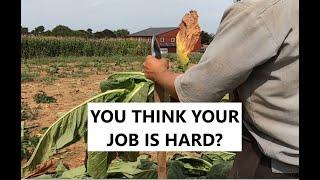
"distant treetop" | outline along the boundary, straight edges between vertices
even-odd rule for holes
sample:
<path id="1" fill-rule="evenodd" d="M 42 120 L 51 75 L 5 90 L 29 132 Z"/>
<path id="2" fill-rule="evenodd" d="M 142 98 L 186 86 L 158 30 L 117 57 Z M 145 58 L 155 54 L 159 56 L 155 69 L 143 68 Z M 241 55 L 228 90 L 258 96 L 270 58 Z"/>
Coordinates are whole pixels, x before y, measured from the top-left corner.
<path id="1" fill-rule="evenodd" d="M 51 30 L 52 31 L 49 30 L 45 31 L 45 27 L 43 26 L 39 26 L 30 32 L 29 32 L 27 27 L 22 27 L 21 25 L 21 34 L 24 35 L 29 35 L 29 34 L 37 36 L 39 35 L 44 36 L 50 36 L 69 37 L 74 37 L 95 38 L 123 38 L 129 35 L 131 33 L 126 29 L 118 29 L 113 31 L 108 29 L 106 29 L 102 31 L 98 31 L 93 33 L 93 31 L 90 27 L 86 30 L 73 30 L 67 26 L 63 25 L 58 25 Z"/>

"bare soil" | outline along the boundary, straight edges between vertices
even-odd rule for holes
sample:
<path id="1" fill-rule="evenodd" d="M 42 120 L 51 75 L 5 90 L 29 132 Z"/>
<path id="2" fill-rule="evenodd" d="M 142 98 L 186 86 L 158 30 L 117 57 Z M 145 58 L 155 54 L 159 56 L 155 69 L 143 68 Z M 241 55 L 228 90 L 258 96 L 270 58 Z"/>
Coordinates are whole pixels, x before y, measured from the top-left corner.
<path id="1" fill-rule="evenodd" d="M 114 63 L 105 63 L 101 66 L 97 67 L 83 67 L 79 66 L 79 63 L 67 63 L 57 69 L 59 70 L 53 74 L 48 73 L 48 67 L 53 64 L 24 64 L 21 71 L 36 72 L 39 74 L 30 82 L 25 82 L 21 84 L 21 100 L 27 103 L 31 109 L 39 111 L 34 120 L 25 120 L 25 127 L 34 127 L 30 131 L 30 136 L 40 135 L 44 132 L 43 128 L 51 126 L 59 117 L 84 101 L 90 98 L 100 92 L 100 83 L 112 73 L 118 71 L 142 71 L 142 62 L 138 61 L 119 66 Z M 71 169 L 83 165 L 85 158 L 86 147 L 83 141 L 80 141 L 64 149 L 62 153 L 58 155 L 59 159 L 61 158 L 64 164 Z M 52 96 L 57 99 L 56 103 L 52 103 L 46 104 L 42 103 L 38 104 L 34 101 L 33 96 L 40 90 L 45 92 L 47 95 Z M 149 154 L 152 160 L 157 161 L 156 152 L 140 152 L 143 154 Z M 54 82 L 49 83 L 42 80 L 49 76 L 57 78 Z M 184 154 L 199 156 L 196 152 L 192 153 L 186 152 Z M 172 157 L 175 152 L 168 152 L 168 158 Z M 74 72 L 82 72 L 75 77 L 72 73 Z M 22 164 L 26 162 L 26 159 L 22 159 Z"/>
<path id="2" fill-rule="evenodd" d="M 102 80 L 106 78 L 106 74 L 100 74 L 96 75 L 90 75 L 86 77 L 82 78 L 62 78 L 57 80 L 54 84 L 50 85 L 46 85 L 40 82 L 34 82 L 26 83 L 21 85 L 22 93 L 21 91 L 22 100 L 28 103 L 32 110 L 38 108 L 38 114 L 35 120 L 26 121 L 26 127 L 31 126 L 37 126 L 31 131 L 31 136 L 35 135 L 41 132 L 43 128 L 48 127 L 52 124 L 57 120 L 59 116 L 75 107 L 91 97 L 96 93 L 100 92 L 99 84 Z M 67 151 L 63 154 L 64 162 L 71 168 L 77 167 L 84 162 L 85 152 L 86 149 L 84 143 L 80 141 L 66 148 Z M 34 102 L 33 98 L 34 94 L 41 90 L 47 93 L 47 95 L 52 96 L 57 99 L 57 103 L 43 104 L 38 104 Z"/>
<path id="3" fill-rule="evenodd" d="M 37 76 L 30 82 L 21 83 L 21 101 L 26 102 L 31 109 L 37 111 L 37 115 L 34 119 L 25 121 L 25 127 L 32 127 L 29 131 L 31 136 L 38 136 L 45 131 L 42 129 L 49 127 L 62 115 L 83 102 L 84 101 L 92 97 L 100 92 L 100 82 L 107 78 L 112 73 L 118 71 L 130 71 L 128 70 L 136 71 L 141 70 L 141 62 L 133 62 L 123 66 L 114 64 L 116 63 L 105 63 L 97 67 L 92 66 L 84 67 L 79 66 L 79 63 L 67 63 L 62 66 L 64 67 L 59 67 L 56 73 L 50 74 L 47 69 L 53 64 L 23 64 L 22 71 L 26 71 L 28 73 L 37 73 Z M 83 141 L 80 141 L 64 149 L 64 152 L 58 156 L 63 159 L 63 163 L 70 168 L 75 168 L 84 163 L 85 157 L 86 147 Z M 33 98 L 35 94 L 40 91 L 44 91 L 48 96 L 52 96 L 57 100 L 56 103 L 43 103 L 37 104 Z M 44 78 L 52 77 L 56 79 L 51 83 L 44 82 Z M 23 159 L 21 163 L 25 163 L 27 159 Z M 73 74 L 73 72 L 77 72 L 78 74 Z"/>

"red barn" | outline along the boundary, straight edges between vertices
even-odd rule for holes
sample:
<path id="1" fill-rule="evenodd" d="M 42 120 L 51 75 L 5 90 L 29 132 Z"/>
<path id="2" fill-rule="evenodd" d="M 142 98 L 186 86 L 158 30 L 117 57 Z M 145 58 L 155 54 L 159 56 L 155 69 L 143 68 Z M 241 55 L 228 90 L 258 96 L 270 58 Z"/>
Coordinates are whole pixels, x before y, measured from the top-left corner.
<path id="1" fill-rule="evenodd" d="M 151 42 L 151 41 L 153 34 L 155 35 L 160 45 L 161 50 L 173 53 L 176 52 L 176 36 L 179 31 L 179 27 L 164 27 L 160 28 L 150 28 L 131 34 L 128 37 L 131 39 L 145 40 L 146 41 Z M 194 52 L 198 52 L 201 48 L 201 37 L 198 42 L 197 42 L 193 51 Z"/>

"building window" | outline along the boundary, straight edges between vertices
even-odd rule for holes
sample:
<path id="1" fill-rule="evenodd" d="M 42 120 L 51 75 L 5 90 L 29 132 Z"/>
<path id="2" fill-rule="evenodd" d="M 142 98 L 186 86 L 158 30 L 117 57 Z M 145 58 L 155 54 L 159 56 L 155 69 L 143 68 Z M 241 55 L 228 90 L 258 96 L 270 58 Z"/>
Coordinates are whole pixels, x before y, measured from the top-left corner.
<path id="1" fill-rule="evenodd" d="M 164 42 L 164 37 L 161 37 L 160 40 L 160 42 Z"/>
<path id="2" fill-rule="evenodd" d="M 171 38 L 171 42 L 174 43 L 175 42 L 175 38 Z"/>

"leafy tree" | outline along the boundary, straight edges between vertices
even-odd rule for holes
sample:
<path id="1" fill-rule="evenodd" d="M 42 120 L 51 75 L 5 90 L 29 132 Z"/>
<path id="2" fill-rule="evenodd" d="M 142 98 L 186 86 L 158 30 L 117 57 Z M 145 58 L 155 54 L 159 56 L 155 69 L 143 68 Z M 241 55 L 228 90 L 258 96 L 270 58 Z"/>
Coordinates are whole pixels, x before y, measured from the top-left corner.
<path id="1" fill-rule="evenodd" d="M 89 27 L 86 31 L 90 34 L 92 34 L 92 31 L 94 31 L 90 28 Z"/>
<path id="2" fill-rule="evenodd" d="M 97 32 L 93 34 L 94 38 L 116 38 L 116 36 L 111 30 L 107 29 L 104 30 L 100 32 Z"/>
<path id="3" fill-rule="evenodd" d="M 77 37 L 92 38 L 113 38 L 120 37 L 122 38 L 127 36 L 130 32 L 126 29 L 118 29 L 114 31 L 107 29 L 93 33 L 93 31 L 90 27 L 86 30 L 73 30 L 71 29 L 67 26 L 61 25 L 59 25 L 55 27 L 50 31 L 50 30 L 45 31 L 45 30 L 44 26 L 39 26 L 30 32 L 31 34 L 38 35 L 40 34 L 44 36 L 55 36 L 68 37 L 72 36 Z M 21 26 L 21 33 L 23 34 L 27 34 L 28 30 L 28 29 Z"/>
<path id="4" fill-rule="evenodd" d="M 211 44 L 209 43 L 213 40 L 214 36 L 215 35 L 210 35 L 210 34 L 204 31 L 201 31 L 201 40 L 202 44 L 207 44 L 205 45 Z"/>
<path id="5" fill-rule="evenodd" d="M 86 38 L 90 36 L 90 35 L 87 31 L 83 30 L 76 30 L 78 31 L 74 31 L 74 36 L 78 37 L 82 37 Z"/>
<path id="6" fill-rule="evenodd" d="M 29 33 L 28 30 L 28 28 L 26 27 L 22 27 L 21 25 L 21 34 L 26 35 Z"/>
<path id="7" fill-rule="evenodd" d="M 34 30 L 33 29 L 30 33 L 34 35 L 38 35 L 43 33 L 45 29 L 44 26 L 40 26 L 36 27 Z"/>
<path id="8" fill-rule="evenodd" d="M 122 38 L 127 36 L 131 33 L 126 29 L 119 29 L 112 32 L 117 36 L 115 37 L 121 37 Z"/>
<path id="9" fill-rule="evenodd" d="M 50 33 L 54 36 L 73 36 L 74 34 L 73 30 L 72 30 L 68 27 L 63 25 L 60 25 L 56 26 L 56 27 L 52 29 L 52 33 Z"/>
<path id="10" fill-rule="evenodd" d="M 38 34 L 39 34 L 43 33 L 45 29 L 44 26 L 39 26 L 35 28 L 35 32 Z"/>
<path id="11" fill-rule="evenodd" d="M 48 30 L 44 32 L 40 35 L 47 36 L 52 36 L 52 32 L 49 30 Z"/>

